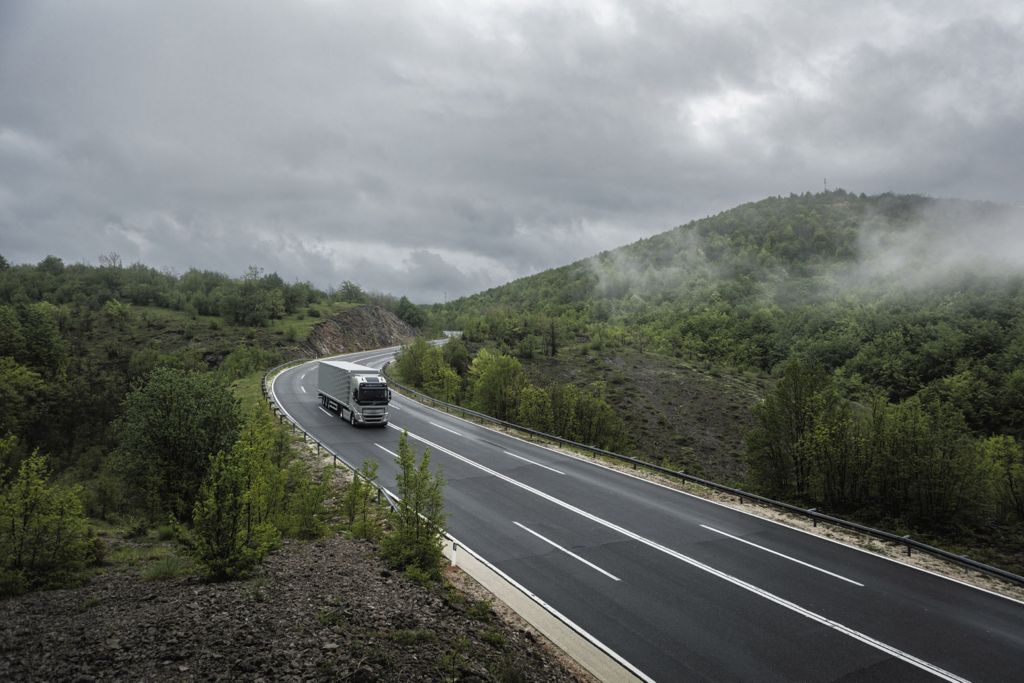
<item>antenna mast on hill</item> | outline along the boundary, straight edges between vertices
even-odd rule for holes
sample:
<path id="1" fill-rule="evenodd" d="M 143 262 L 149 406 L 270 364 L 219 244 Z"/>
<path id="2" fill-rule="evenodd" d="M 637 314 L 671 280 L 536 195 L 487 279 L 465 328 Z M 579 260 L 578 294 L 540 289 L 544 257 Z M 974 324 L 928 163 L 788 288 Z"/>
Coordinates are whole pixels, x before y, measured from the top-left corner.
<path id="1" fill-rule="evenodd" d="M 824 191 L 827 192 L 828 190 L 827 181 L 827 177 L 825 177 L 823 181 L 824 185 Z"/>

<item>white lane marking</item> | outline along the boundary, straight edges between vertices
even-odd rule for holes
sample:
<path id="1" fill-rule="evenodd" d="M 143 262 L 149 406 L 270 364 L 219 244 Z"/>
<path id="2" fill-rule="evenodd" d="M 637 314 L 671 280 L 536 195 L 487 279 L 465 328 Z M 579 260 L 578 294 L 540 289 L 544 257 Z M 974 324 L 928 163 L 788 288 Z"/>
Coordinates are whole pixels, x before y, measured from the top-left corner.
<path id="1" fill-rule="evenodd" d="M 785 554 L 757 544 L 737 536 L 725 532 L 703 524 L 699 525 L 705 529 L 769 553 L 783 558 L 849 583 L 864 588 L 864 584 L 798 559 Z"/>
<path id="2" fill-rule="evenodd" d="M 564 476 L 564 473 L 558 470 L 543 464 L 534 461 L 506 450 L 507 451 L 503 451 L 505 454 L 524 461 L 551 471 Z"/>
<path id="3" fill-rule="evenodd" d="M 404 409 L 400 406 L 394 403 L 390 403 L 389 405 L 389 409 L 394 409 L 401 410 Z"/>
<path id="4" fill-rule="evenodd" d="M 305 386 L 300 385 L 300 388 L 303 393 L 307 393 Z"/>
<path id="5" fill-rule="evenodd" d="M 318 408 L 326 414 L 332 417 L 336 417 L 337 415 L 321 406 Z"/>
<path id="6" fill-rule="evenodd" d="M 462 434 L 451 429 L 443 426 L 434 422 L 430 422 L 428 423 L 438 428 L 451 433 L 457 436 L 462 436 Z"/>
<path id="7" fill-rule="evenodd" d="M 377 443 L 374 443 L 375 446 L 388 453 L 397 459 L 398 457 L 397 453 L 394 452 Z"/>
<path id="8" fill-rule="evenodd" d="M 408 431 L 410 437 L 507 482 L 610 529 L 712 575 L 818 623 L 846 635 L 951 683 L 968 683 L 967 680 L 930 663 L 792 602 L 663 545 L 586 511 L 571 504 L 489 468 Z M 388 424 L 394 429 L 402 431 L 399 427 Z"/>
<path id="9" fill-rule="evenodd" d="M 620 581 L 619 578 L 587 560 L 558 544 L 535 531 L 518 522 L 514 521 L 514 524 L 564 553 L 586 565 L 608 577 L 615 581 Z"/>

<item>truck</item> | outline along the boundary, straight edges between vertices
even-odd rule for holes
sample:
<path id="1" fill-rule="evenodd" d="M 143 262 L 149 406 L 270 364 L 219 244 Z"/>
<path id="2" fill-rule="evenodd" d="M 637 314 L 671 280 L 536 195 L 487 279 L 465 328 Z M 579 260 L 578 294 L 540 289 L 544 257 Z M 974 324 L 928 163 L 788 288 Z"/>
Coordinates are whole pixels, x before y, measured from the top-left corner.
<path id="1" fill-rule="evenodd" d="M 337 414 L 352 425 L 375 425 L 386 426 L 389 419 L 388 405 L 391 398 L 391 392 L 381 371 L 346 361 L 324 360 L 318 362 L 318 396 L 322 407 L 329 412 Z"/>

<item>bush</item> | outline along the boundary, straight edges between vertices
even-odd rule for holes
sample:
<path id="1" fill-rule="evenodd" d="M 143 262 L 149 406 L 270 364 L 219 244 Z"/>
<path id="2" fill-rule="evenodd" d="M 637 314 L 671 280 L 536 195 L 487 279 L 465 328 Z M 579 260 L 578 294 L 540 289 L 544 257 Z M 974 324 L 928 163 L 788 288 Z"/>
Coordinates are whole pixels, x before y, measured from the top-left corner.
<path id="1" fill-rule="evenodd" d="M 211 580 L 224 580 L 246 575 L 279 541 L 279 532 L 269 521 L 259 521 L 258 481 L 254 481 L 254 469 L 244 450 L 237 447 L 228 453 L 221 452 L 211 458 L 208 474 L 202 485 L 193 516 L 194 553 Z"/>
<path id="2" fill-rule="evenodd" d="M 404 431 L 400 439 L 397 462 L 400 469 L 397 486 L 400 499 L 397 511 L 392 516 L 392 529 L 382 539 L 382 550 L 385 560 L 394 568 L 405 570 L 412 568 L 414 575 L 425 574 L 435 580 L 439 579 L 442 559 L 442 537 L 445 520 L 442 495 L 443 477 L 430 471 L 430 461 L 429 450 L 425 451 L 419 464 L 408 442 L 407 435 Z"/>
<path id="3" fill-rule="evenodd" d="M 9 595 L 35 588 L 62 585 L 73 579 L 84 566 L 98 556 L 95 540 L 87 526 L 78 489 L 48 484 L 49 477 L 45 457 L 35 453 L 20 464 L 18 476 L 0 491 L 0 594 Z"/>

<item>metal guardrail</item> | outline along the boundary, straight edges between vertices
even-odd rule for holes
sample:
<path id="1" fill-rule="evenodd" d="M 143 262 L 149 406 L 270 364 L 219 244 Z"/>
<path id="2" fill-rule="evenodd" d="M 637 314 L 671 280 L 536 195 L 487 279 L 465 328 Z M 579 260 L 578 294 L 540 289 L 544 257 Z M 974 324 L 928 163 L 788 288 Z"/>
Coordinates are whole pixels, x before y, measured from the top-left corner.
<path id="1" fill-rule="evenodd" d="M 714 482 L 680 471 L 674 470 L 628 456 L 574 441 L 502 420 L 458 405 L 445 402 L 403 385 L 387 374 L 387 364 L 382 370 L 388 379 L 389 385 L 411 395 L 426 404 L 431 404 L 488 422 L 528 434 L 532 436 L 630 464 L 636 469 L 642 467 L 676 479 L 682 480 L 735 496 L 742 503 L 747 500 L 786 511 L 812 519 L 815 527 L 820 521 L 904 546 L 909 557 L 915 549 L 968 568 L 1024 587 L 1024 576 L 1019 575 L 918 541 L 908 536 L 899 535 L 819 512 L 815 509 L 808 509 Z"/>
<path id="2" fill-rule="evenodd" d="M 265 373 L 260 384 L 263 396 L 271 410 L 278 418 L 282 425 L 286 419 L 291 425 L 293 433 L 302 433 L 304 443 L 310 441 L 316 444 L 318 456 L 324 451 L 332 456 L 335 466 L 340 463 L 351 471 L 354 476 L 361 477 L 377 489 L 377 500 L 378 504 L 385 500 L 391 508 L 395 511 L 397 497 L 377 482 L 366 479 L 357 467 L 347 461 L 332 449 L 308 433 L 287 413 L 278 405 L 270 388 L 270 379 L 286 367 L 305 363 L 314 359 L 303 359 L 291 361 L 278 365 Z"/>
<path id="3" fill-rule="evenodd" d="M 451 550 L 450 560 L 453 566 L 460 566 L 479 582 L 486 585 L 485 577 L 458 563 L 457 554 L 460 549 L 479 563 L 485 570 L 505 583 L 513 590 L 559 623 L 577 638 L 581 639 L 600 654 L 589 654 L 580 662 L 594 673 L 610 674 L 609 680 L 642 680 L 635 669 L 615 653 L 581 629 L 534 594 L 521 586 L 465 544 L 445 532 L 443 536 Z M 262 378 L 261 387 L 264 399 L 282 424 L 286 419 L 292 426 L 293 433 L 300 432 L 303 436 L 304 441 L 311 440 L 317 445 L 318 455 L 323 449 L 333 457 L 335 464 L 340 463 L 351 471 L 354 476 L 361 477 L 377 489 L 377 503 L 381 503 L 383 498 L 393 510 L 397 510 L 398 496 L 391 492 L 375 481 L 367 480 L 357 468 L 307 432 L 277 403 L 276 398 L 270 388 L 271 378 L 286 367 L 302 364 L 316 359 L 303 359 L 286 362 L 267 371 Z M 520 611 L 521 615 L 561 647 L 579 651 L 581 646 L 567 642 L 565 635 L 547 633 L 542 626 Z"/>

